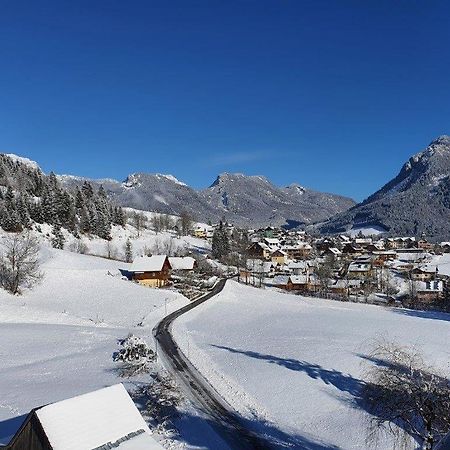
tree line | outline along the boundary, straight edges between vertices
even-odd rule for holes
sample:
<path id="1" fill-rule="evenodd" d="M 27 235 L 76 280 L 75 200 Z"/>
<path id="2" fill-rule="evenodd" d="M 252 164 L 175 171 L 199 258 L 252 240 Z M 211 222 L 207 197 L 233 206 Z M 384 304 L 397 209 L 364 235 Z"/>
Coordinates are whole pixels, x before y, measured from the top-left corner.
<path id="1" fill-rule="evenodd" d="M 53 172 L 48 175 L 43 174 L 38 168 L 31 167 L 2 154 L 0 158 L 0 226 L 7 232 L 19 232 L 30 228 L 32 223 L 52 225 L 56 241 L 63 239 L 60 231 L 61 227 L 65 228 L 76 236 L 80 234 L 91 234 L 109 240 L 112 225 L 125 225 L 125 215 L 122 208 L 112 203 L 101 185 L 97 190 L 86 180 L 81 187 L 77 187 L 74 192 L 70 192 L 61 185 Z M 53 244 L 58 247 L 59 242 Z"/>

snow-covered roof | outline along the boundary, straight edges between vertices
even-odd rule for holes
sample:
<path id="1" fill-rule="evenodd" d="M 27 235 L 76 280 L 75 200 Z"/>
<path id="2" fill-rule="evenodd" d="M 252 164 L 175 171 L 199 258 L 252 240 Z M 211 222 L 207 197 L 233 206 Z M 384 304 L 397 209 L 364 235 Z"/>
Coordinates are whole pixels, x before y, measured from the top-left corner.
<path id="1" fill-rule="evenodd" d="M 289 280 L 289 276 L 285 275 L 278 275 L 274 277 L 272 281 L 272 284 L 276 286 L 283 286 L 287 284 Z"/>
<path id="2" fill-rule="evenodd" d="M 341 251 L 338 249 L 334 247 L 330 247 L 329 250 L 329 251 L 335 255 L 341 255 Z"/>
<path id="3" fill-rule="evenodd" d="M 117 444 L 113 447 L 127 450 L 158 449 L 163 449 L 151 436 L 149 428 L 122 384 L 112 386 L 45 406 L 35 412 L 53 449 L 58 450 L 86 450 L 108 448 L 107 444 Z"/>
<path id="4" fill-rule="evenodd" d="M 288 268 L 292 270 L 299 269 L 306 269 L 309 267 L 309 263 L 306 261 L 298 261 L 296 262 L 292 261 L 288 263 Z"/>
<path id="5" fill-rule="evenodd" d="M 195 262 L 195 258 L 187 256 L 189 257 L 169 257 L 169 261 L 171 266 L 173 270 L 193 270 Z"/>
<path id="6" fill-rule="evenodd" d="M 363 281 L 359 280 L 351 279 L 346 280 L 340 279 L 330 286 L 333 288 L 341 288 L 356 287 L 360 287 Z"/>
<path id="7" fill-rule="evenodd" d="M 348 271 L 355 272 L 365 272 L 369 270 L 370 268 L 370 264 L 362 263 L 351 263 L 349 266 Z"/>
<path id="8" fill-rule="evenodd" d="M 291 245 L 286 245 L 281 248 L 286 251 L 293 250 L 312 249 L 311 245 L 309 243 L 305 242 L 298 242 L 297 244 Z"/>
<path id="9" fill-rule="evenodd" d="M 308 281 L 307 276 L 305 275 L 290 275 L 290 279 L 293 284 L 306 284 Z"/>
<path id="10" fill-rule="evenodd" d="M 150 272 L 161 271 L 163 267 L 165 261 L 167 257 L 166 255 L 154 255 L 150 256 L 141 256 L 136 258 L 133 262 L 128 272 Z"/>

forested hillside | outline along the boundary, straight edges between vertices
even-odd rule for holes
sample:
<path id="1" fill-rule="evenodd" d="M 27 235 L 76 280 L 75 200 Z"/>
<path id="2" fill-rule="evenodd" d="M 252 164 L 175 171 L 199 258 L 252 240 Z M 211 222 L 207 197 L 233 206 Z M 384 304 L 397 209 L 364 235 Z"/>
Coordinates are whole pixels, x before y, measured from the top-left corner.
<path id="1" fill-rule="evenodd" d="M 110 232 L 112 224 L 124 225 L 125 217 L 122 208 L 113 204 L 106 194 L 102 186 L 95 190 L 87 180 L 82 186 L 70 191 L 62 186 L 52 172 L 48 176 L 42 172 L 38 166 L 12 155 L 0 154 L 0 225 L 5 231 L 18 232 L 30 227 L 34 223 L 52 225 L 57 233 L 62 226 L 75 235 L 82 233 L 93 234 L 105 239 L 110 239 Z"/>

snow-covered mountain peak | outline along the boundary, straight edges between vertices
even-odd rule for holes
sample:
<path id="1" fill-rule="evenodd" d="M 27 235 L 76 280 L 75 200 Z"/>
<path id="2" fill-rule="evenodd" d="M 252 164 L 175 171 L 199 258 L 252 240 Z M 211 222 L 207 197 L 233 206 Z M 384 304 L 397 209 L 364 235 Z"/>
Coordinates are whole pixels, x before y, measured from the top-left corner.
<path id="1" fill-rule="evenodd" d="M 291 184 L 286 187 L 286 188 L 297 192 L 301 194 L 303 194 L 306 190 L 306 188 L 297 183 L 291 183 Z"/>
<path id="2" fill-rule="evenodd" d="M 256 182 L 270 184 L 270 181 L 266 177 L 259 175 L 247 175 L 243 173 L 233 173 L 223 172 L 217 176 L 215 181 L 210 185 L 210 188 L 232 182 Z"/>
<path id="3" fill-rule="evenodd" d="M 187 186 L 187 184 L 179 180 L 174 176 L 170 174 L 161 174 L 159 173 L 154 175 L 158 178 L 164 178 L 177 184 L 183 186 Z"/>
<path id="4" fill-rule="evenodd" d="M 450 136 L 448 135 L 442 135 L 440 136 L 431 142 L 430 146 L 436 145 L 435 146 L 439 145 L 442 146 L 446 146 L 450 147 Z"/>

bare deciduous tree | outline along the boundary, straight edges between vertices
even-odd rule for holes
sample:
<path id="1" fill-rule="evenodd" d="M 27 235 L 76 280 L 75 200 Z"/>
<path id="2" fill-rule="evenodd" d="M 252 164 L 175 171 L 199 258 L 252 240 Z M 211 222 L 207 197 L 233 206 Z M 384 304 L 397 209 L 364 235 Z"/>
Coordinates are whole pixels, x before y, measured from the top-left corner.
<path id="1" fill-rule="evenodd" d="M 107 241 L 105 249 L 105 254 L 106 258 L 111 259 L 117 259 L 118 255 L 118 253 L 117 248 L 113 245 L 111 241 Z"/>
<path id="2" fill-rule="evenodd" d="M 163 230 L 164 226 L 163 219 L 162 221 L 162 216 L 158 214 L 155 214 L 151 219 L 151 226 L 152 228 L 155 232 L 157 234 Z"/>
<path id="3" fill-rule="evenodd" d="M 4 250 L 0 257 L 0 286 L 14 294 L 20 294 L 23 288 L 30 288 L 42 279 L 43 274 L 40 270 L 39 255 L 39 251 L 40 247 L 37 239 L 28 233 L 10 235 L 4 240 Z"/>
<path id="4" fill-rule="evenodd" d="M 142 229 L 146 228 L 147 224 L 147 217 L 142 213 L 136 212 L 131 214 L 131 218 L 132 224 L 135 227 L 137 231 L 137 236 L 139 237 Z"/>
<path id="5" fill-rule="evenodd" d="M 192 229 L 193 225 L 193 221 L 191 217 L 187 212 L 183 211 L 182 213 L 181 211 L 180 217 L 178 221 L 178 231 L 179 235 L 184 236 L 189 235 Z"/>
<path id="6" fill-rule="evenodd" d="M 411 437 L 420 442 L 424 450 L 432 450 L 434 446 L 450 429 L 450 381 L 426 363 L 418 349 L 403 347 L 395 343 L 387 341 L 378 341 L 368 358 L 375 364 L 366 371 L 366 384 L 363 390 L 363 394 L 373 416 L 370 420 L 368 430 L 368 440 L 372 445 L 382 432 L 389 434 L 395 438 L 397 448 L 408 448 L 412 444 Z"/>
<path id="7" fill-rule="evenodd" d="M 87 254 L 89 253 L 89 249 L 87 245 L 80 239 L 75 239 L 69 246 L 69 250 L 76 253 L 83 254 Z"/>

